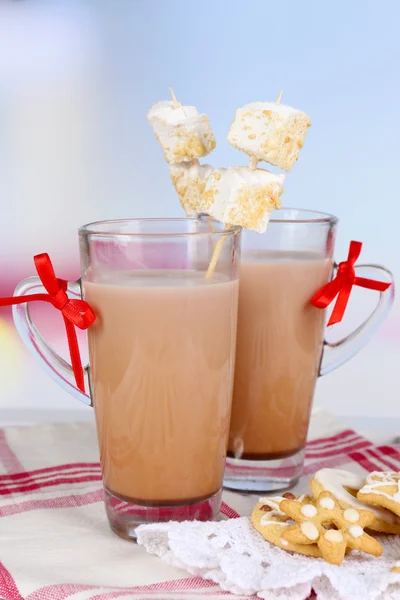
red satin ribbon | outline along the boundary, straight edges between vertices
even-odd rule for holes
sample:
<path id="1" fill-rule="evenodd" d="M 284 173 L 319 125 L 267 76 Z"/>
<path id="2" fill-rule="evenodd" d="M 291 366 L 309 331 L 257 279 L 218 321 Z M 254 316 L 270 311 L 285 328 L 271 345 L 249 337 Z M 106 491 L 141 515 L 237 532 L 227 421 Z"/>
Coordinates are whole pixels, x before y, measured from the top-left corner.
<path id="1" fill-rule="evenodd" d="M 362 242 L 351 241 L 347 260 L 342 262 L 338 266 L 338 270 L 335 278 L 315 293 L 311 300 L 311 304 L 319 308 L 325 308 L 337 297 L 335 305 L 328 323 L 328 327 L 341 321 L 345 312 L 353 285 L 382 292 L 386 290 L 392 284 L 355 276 L 355 272 L 354 265 L 361 252 L 362 246 Z"/>
<path id="2" fill-rule="evenodd" d="M 37 272 L 48 294 L 32 294 L 23 296 L 0 298 L 0 307 L 24 303 L 34 301 L 44 301 L 50 303 L 57 309 L 61 311 L 64 321 L 67 337 L 72 367 L 74 374 L 77 387 L 83 392 L 85 392 L 83 367 L 81 361 L 79 347 L 75 327 L 76 326 L 84 330 L 93 324 L 96 318 L 94 313 L 89 305 L 86 301 L 79 299 L 69 299 L 66 292 L 68 284 L 66 280 L 60 279 L 56 277 L 49 255 L 46 252 L 35 256 L 34 261 Z"/>

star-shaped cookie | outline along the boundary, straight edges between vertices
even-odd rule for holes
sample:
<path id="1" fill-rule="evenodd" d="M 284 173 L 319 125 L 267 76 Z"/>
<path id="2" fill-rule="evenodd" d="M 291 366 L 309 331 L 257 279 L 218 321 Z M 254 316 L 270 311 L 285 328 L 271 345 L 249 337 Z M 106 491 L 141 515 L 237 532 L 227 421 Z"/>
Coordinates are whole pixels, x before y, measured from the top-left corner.
<path id="1" fill-rule="evenodd" d="M 344 558 L 346 551 L 354 549 L 376 556 L 382 555 L 382 548 L 377 540 L 365 533 L 364 528 L 371 524 L 375 517 L 369 510 L 358 510 L 351 508 L 343 509 L 331 493 L 324 490 L 316 499 L 308 499 L 301 501 L 290 499 L 281 500 L 279 509 L 297 523 L 286 528 L 281 537 L 290 543 L 304 545 L 316 544 L 325 560 L 330 563 L 340 565 Z"/>

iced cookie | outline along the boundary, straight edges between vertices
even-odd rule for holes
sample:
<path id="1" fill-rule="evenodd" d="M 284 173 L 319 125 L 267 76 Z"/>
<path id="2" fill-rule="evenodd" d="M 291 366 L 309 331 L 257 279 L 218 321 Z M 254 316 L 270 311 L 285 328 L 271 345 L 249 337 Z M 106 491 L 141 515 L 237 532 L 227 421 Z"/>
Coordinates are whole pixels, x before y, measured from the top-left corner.
<path id="1" fill-rule="evenodd" d="M 368 475 L 364 486 L 358 491 L 357 496 L 358 500 L 382 507 L 388 510 L 400 517 L 400 472 L 382 472 L 374 471 Z"/>
<path id="2" fill-rule="evenodd" d="M 374 519 L 374 515 L 366 510 L 357 510 L 353 508 L 343 509 L 333 495 L 329 492 L 322 492 L 317 499 L 305 499 L 300 502 L 295 499 L 285 499 L 279 504 L 279 509 L 296 523 L 286 527 L 282 534 L 282 539 L 297 546 L 302 545 L 309 547 L 316 544 L 319 549 L 324 560 L 332 564 L 341 565 L 347 550 L 357 550 L 379 557 L 382 553 L 382 547 L 377 540 L 367 534 L 364 530 Z"/>
<path id="3" fill-rule="evenodd" d="M 286 498 L 277 496 L 279 497 L 261 498 L 253 510 L 251 517 L 251 521 L 256 530 L 269 542 L 285 550 L 302 554 L 307 556 L 322 557 L 321 553 L 317 545 L 302 545 L 290 542 L 286 540 L 282 537 L 285 530 L 294 523 L 285 513 L 280 510 L 279 505 Z"/>
<path id="4" fill-rule="evenodd" d="M 365 481 L 364 477 L 342 469 L 320 469 L 314 476 L 310 483 L 311 492 L 316 499 L 322 491 L 329 491 L 338 501 L 342 508 L 353 508 L 357 510 L 367 510 L 374 514 L 375 518 L 367 528 L 371 530 L 384 533 L 400 534 L 400 519 L 394 513 L 379 506 L 373 506 L 370 504 L 366 504 L 367 500 L 364 496 L 357 498 L 358 493 L 364 485 Z"/>

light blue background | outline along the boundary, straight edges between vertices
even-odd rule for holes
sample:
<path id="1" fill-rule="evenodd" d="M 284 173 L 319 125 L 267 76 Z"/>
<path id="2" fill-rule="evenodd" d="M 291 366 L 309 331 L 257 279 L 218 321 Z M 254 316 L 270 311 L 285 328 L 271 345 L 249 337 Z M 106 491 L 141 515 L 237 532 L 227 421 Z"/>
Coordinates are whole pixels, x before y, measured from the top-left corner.
<path id="1" fill-rule="evenodd" d="M 180 215 L 181 210 L 170 181 L 164 158 L 145 117 L 152 102 L 166 98 L 171 85 L 182 103 L 193 104 L 208 115 L 217 139 L 217 149 L 207 160 L 218 166 L 247 163 L 246 157 L 228 145 L 225 138 L 236 108 L 250 101 L 275 99 L 280 89 L 284 90 L 283 101 L 307 112 L 313 121 L 298 162 L 287 177 L 283 201 L 286 206 L 306 207 L 334 213 L 340 218 L 337 252 L 338 261 L 345 258 L 350 238 L 364 241 L 362 262 L 384 263 L 400 276 L 399 125 L 400 3 L 395 0 L 372 1 L 352 0 L 321 1 L 157 0 L 27 0 L 0 4 L 0 278 L 2 295 L 11 291 L 16 281 L 32 272 L 32 254 L 47 250 L 57 266 L 75 272 L 78 267 L 76 228 L 84 222 L 103 218 Z M 337 412 L 375 411 L 374 399 L 385 384 L 387 411 L 395 413 L 399 388 L 395 373 L 400 347 L 400 310 L 397 303 L 391 317 L 372 345 L 347 366 L 322 382 L 321 402 L 332 405 L 348 382 L 358 380 L 354 401 L 339 401 Z M 12 384 L 3 395 L 5 405 L 14 392 Z M 3 340 L 3 351 L 7 354 L 7 342 Z"/>

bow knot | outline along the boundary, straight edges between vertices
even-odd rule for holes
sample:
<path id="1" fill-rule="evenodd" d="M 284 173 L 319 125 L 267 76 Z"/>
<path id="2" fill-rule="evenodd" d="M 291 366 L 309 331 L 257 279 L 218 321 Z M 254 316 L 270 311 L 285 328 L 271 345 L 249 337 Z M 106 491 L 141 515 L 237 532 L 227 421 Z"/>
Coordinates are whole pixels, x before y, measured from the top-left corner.
<path id="1" fill-rule="evenodd" d="M 34 294 L 0 299 L 0 306 L 5 306 L 23 303 L 33 301 L 44 301 L 50 303 L 58 310 L 62 313 L 66 330 L 70 354 L 72 367 L 77 387 L 83 392 L 85 392 L 83 368 L 81 361 L 78 342 L 76 332 L 74 327 L 76 326 L 83 330 L 86 329 L 94 323 L 96 316 L 88 303 L 81 299 L 70 299 L 67 294 L 68 285 L 67 281 L 56 277 L 52 263 L 48 254 L 44 253 L 34 257 L 34 261 L 38 275 L 48 294 Z"/>
<path id="2" fill-rule="evenodd" d="M 65 307 L 68 303 L 70 301 L 64 289 L 60 288 L 56 294 L 52 296 L 51 302 L 55 308 L 63 312 Z"/>
<path id="3" fill-rule="evenodd" d="M 328 323 L 328 327 L 341 321 L 345 312 L 353 285 L 382 292 L 386 290 L 392 284 L 365 278 L 356 277 L 354 265 L 361 252 L 362 246 L 362 242 L 351 241 L 347 260 L 339 263 L 336 276 L 313 295 L 310 303 L 318 308 L 325 308 L 337 297 L 335 305 Z"/>
<path id="4" fill-rule="evenodd" d="M 338 266 L 338 271 L 337 276 L 341 278 L 352 279 L 356 278 L 355 277 L 355 270 L 353 264 L 352 264 L 348 261 L 342 261 Z"/>

